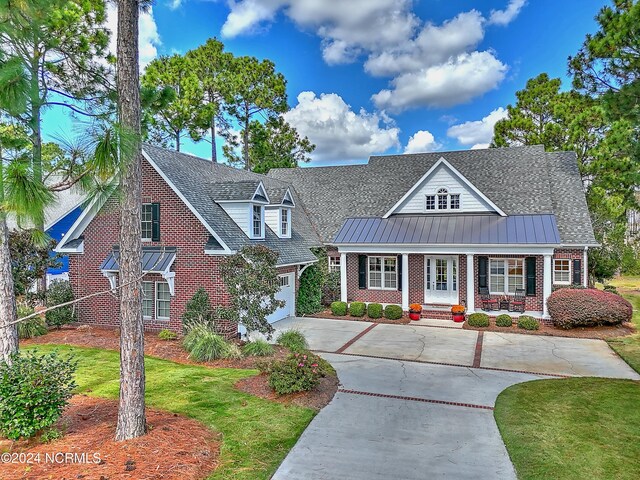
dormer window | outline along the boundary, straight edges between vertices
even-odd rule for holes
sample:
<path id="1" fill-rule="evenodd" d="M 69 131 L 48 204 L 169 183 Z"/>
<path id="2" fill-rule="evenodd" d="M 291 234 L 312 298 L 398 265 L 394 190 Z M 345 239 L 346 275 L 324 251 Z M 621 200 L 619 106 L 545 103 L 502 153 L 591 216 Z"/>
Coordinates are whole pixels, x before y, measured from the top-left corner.
<path id="1" fill-rule="evenodd" d="M 252 210 L 252 228 L 253 238 L 263 238 L 263 229 L 264 231 L 263 222 L 263 214 L 262 216 L 263 207 L 259 205 L 253 205 Z"/>
<path id="2" fill-rule="evenodd" d="M 450 194 L 446 188 L 440 188 L 436 194 L 430 194 L 426 195 L 425 206 L 425 211 L 436 210 L 459 210 L 461 207 L 461 201 L 460 194 Z"/>
<path id="3" fill-rule="evenodd" d="M 290 211 L 287 209 L 281 209 L 280 228 L 280 237 L 290 237 Z"/>
<path id="4" fill-rule="evenodd" d="M 447 209 L 448 205 L 448 193 L 447 189 L 443 188 L 442 188 L 440 189 L 439 189 L 437 193 L 438 193 L 437 198 L 438 196 L 438 209 L 441 210 Z"/>

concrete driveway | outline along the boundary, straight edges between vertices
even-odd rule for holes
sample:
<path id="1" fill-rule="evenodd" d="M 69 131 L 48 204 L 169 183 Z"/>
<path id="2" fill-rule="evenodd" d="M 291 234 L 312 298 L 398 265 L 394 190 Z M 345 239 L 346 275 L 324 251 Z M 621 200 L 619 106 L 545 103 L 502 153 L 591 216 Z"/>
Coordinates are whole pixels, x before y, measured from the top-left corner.
<path id="1" fill-rule="evenodd" d="M 428 478 L 477 479 L 515 479 L 515 473 L 493 418 L 493 409 L 497 395 L 510 385 L 531 380 L 572 375 L 588 375 L 640 379 L 638 375 L 611 351 L 603 341 L 482 332 L 416 325 L 389 325 L 347 321 L 304 318 L 285 320 L 274 324 L 278 330 L 298 329 L 305 333 L 312 349 L 318 351 L 336 368 L 340 381 L 339 390 L 331 403 L 317 415 L 274 475 L 275 480 L 293 479 L 326 480 L 340 478 L 357 480 L 384 479 L 422 480 Z"/>

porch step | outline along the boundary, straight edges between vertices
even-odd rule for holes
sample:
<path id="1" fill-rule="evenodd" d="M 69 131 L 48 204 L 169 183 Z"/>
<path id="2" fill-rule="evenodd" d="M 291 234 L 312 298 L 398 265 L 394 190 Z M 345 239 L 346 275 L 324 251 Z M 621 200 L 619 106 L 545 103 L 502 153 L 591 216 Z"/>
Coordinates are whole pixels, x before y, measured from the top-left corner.
<path id="1" fill-rule="evenodd" d="M 416 325 L 425 326 L 438 327 L 455 328 L 462 329 L 463 323 L 453 322 L 449 316 L 449 319 L 444 319 L 424 318 L 424 317 L 419 320 L 410 322 L 410 325 Z"/>

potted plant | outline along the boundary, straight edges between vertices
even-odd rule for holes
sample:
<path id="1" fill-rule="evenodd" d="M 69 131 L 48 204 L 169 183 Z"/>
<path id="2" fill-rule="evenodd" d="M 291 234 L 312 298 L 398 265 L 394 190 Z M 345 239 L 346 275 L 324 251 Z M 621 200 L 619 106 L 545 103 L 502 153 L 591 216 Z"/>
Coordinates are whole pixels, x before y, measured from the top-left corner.
<path id="1" fill-rule="evenodd" d="M 411 320 L 418 320 L 420 319 L 420 315 L 422 311 L 422 305 L 415 303 L 409 305 L 409 316 Z"/>
<path id="2" fill-rule="evenodd" d="M 451 309 L 452 316 L 454 322 L 464 322 L 465 318 L 465 307 L 461 305 L 454 305 Z"/>

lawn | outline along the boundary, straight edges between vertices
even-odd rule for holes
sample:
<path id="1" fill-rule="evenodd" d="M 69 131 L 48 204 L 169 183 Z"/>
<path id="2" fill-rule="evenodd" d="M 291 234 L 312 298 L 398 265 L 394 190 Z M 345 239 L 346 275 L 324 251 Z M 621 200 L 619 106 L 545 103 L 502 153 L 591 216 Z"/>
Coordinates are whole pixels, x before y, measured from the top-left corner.
<path id="1" fill-rule="evenodd" d="M 618 277 L 608 283 L 617 287 L 622 296 L 628 300 L 633 306 L 634 311 L 632 320 L 638 330 L 638 333 L 625 337 L 608 339 L 609 345 L 633 368 L 640 373 L 640 277 Z"/>
<path id="2" fill-rule="evenodd" d="M 570 378 L 566 379 L 540 380 L 515 385 L 502 392 L 496 401 L 495 418 L 520 480 L 545 479 L 563 480 L 602 479 L 623 480 L 640 478 L 640 443 L 637 436 L 640 431 L 640 383 L 628 380 L 618 380 L 594 378 Z"/>
<path id="3" fill-rule="evenodd" d="M 209 479 L 269 479 L 314 416 L 313 410 L 296 406 L 287 406 L 242 393 L 234 388 L 235 381 L 259 373 L 254 370 L 228 369 L 217 369 L 181 364 L 155 358 L 146 357 L 146 393 L 147 405 L 191 417 L 203 423 L 223 435 L 219 467 Z M 91 395 L 116 399 L 119 391 L 119 355 L 117 351 L 50 345 L 38 345 L 37 351 L 46 352 L 56 349 L 63 355 L 73 351 L 80 360 L 76 378 L 79 392 Z"/>

